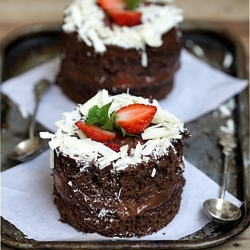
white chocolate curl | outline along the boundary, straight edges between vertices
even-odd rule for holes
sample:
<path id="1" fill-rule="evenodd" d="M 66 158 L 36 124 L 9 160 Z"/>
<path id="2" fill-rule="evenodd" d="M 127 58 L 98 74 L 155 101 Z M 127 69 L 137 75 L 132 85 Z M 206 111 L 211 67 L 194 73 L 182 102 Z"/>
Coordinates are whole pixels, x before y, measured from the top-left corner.
<path id="1" fill-rule="evenodd" d="M 174 140 L 182 138 L 181 132 L 185 131 L 184 124 L 169 112 L 161 108 L 157 100 L 149 101 L 151 100 L 124 93 L 114 96 L 110 96 L 106 90 L 102 90 L 84 104 L 76 106 L 76 109 L 71 112 L 66 112 L 62 114 L 63 119 L 55 123 L 58 129 L 54 135 L 48 132 L 41 132 L 40 136 L 45 139 L 52 139 L 49 143 L 51 150 L 58 149 L 64 154 L 82 163 L 83 162 L 87 164 L 94 160 L 101 170 L 112 163 L 115 170 L 122 170 L 131 165 L 136 165 L 142 162 L 148 162 L 149 158 L 157 160 L 161 156 L 167 154 L 170 148 L 174 149 L 172 143 Z M 142 144 L 138 142 L 135 148 L 129 151 L 128 145 L 125 145 L 120 148 L 120 152 L 116 152 L 106 146 L 102 143 L 93 140 L 87 137 L 79 128 L 74 125 L 76 121 L 85 120 L 89 110 L 92 106 L 97 105 L 100 107 L 111 102 L 112 102 L 109 111 L 111 113 L 117 111 L 122 107 L 130 104 L 139 103 L 156 106 L 157 110 L 151 124 L 141 135 L 146 142 Z"/>

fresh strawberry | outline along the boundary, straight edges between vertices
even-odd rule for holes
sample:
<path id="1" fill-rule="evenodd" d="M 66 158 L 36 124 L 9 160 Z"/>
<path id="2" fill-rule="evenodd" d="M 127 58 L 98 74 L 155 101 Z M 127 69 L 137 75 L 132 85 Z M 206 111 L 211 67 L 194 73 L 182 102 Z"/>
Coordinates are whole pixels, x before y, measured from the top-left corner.
<path id="1" fill-rule="evenodd" d="M 116 152 L 119 152 L 120 150 L 120 146 L 114 142 L 110 141 L 112 142 L 109 142 L 106 144 L 105 145 Z"/>
<path id="2" fill-rule="evenodd" d="M 124 0 L 98 0 L 98 4 L 103 8 L 103 10 L 108 12 L 111 18 L 117 25 L 124 26 L 129 26 L 129 27 L 137 25 L 141 23 L 141 13 L 137 11 L 129 10 L 127 8 L 127 4 L 129 3 Z"/>
<path id="3" fill-rule="evenodd" d="M 141 24 L 141 13 L 137 11 L 123 10 L 125 11 L 110 11 L 110 15 L 112 19 L 117 25 L 122 26 L 126 26 L 130 27 Z"/>
<path id="4" fill-rule="evenodd" d="M 121 85 L 128 85 L 131 81 L 127 75 L 123 73 L 119 73 L 117 76 L 117 83 Z"/>
<path id="5" fill-rule="evenodd" d="M 126 5 L 124 0 L 98 0 L 97 2 L 102 8 L 104 10 L 109 12 L 110 11 L 116 11 L 125 9 Z"/>
<path id="6" fill-rule="evenodd" d="M 150 124 L 157 110 L 158 109 L 154 106 L 136 103 L 137 104 L 132 104 L 121 108 L 117 111 L 116 112 L 116 122 L 118 126 L 119 126 L 128 133 L 131 134 L 138 134 L 145 130 Z"/>
<path id="7" fill-rule="evenodd" d="M 81 129 L 86 136 L 96 141 L 101 142 L 106 142 L 111 140 L 115 138 L 116 134 L 110 131 L 106 130 L 103 129 L 97 126 L 93 125 L 86 125 L 86 123 L 82 121 L 79 121 L 74 124 L 80 129 Z"/>

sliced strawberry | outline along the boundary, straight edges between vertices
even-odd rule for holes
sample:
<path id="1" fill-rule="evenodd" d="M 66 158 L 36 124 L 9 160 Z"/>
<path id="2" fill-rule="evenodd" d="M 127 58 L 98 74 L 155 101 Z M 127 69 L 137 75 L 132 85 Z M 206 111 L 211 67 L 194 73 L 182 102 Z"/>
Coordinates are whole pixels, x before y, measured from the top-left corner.
<path id="1" fill-rule="evenodd" d="M 158 109 L 154 106 L 142 104 L 136 103 L 138 104 L 133 104 L 123 107 L 116 112 L 116 123 L 128 133 L 133 134 L 138 134 L 145 130 L 150 124 L 157 110 Z"/>
<path id="2" fill-rule="evenodd" d="M 102 7 L 103 10 L 108 12 L 111 18 L 117 25 L 124 26 L 129 26 L 129 27 L 137 25 L 141 23 L 141 13 L 137 11 L 128 10 L 125 8 L 127 8 L 126 4 L 124 0 L 98 0 L 98 4 Z"/>
<path id="3" fill-rule="evenodd" d="M 126 5 L 124 0 L 98 0 L 97 2 L 102 8 L 104 10 L 109 12 L 110 11 L 116 11 L 125 9 Z"/>
<path id="4" fill-rule="evenodd" d="M 116 152 L 119 152 L 120 151 L 120 147 L 117 143 L 110 141 L 112 142 L 109 142 L 105 145 Z"/>
<path id="5" fill-rule="evenodd" d="M 123 73 L 119 73 L 117 76 L 117 83 L 121 85 L 129 85 L 127 84 L 131 83 L 131 81 L 127 75 Z"/>
<path id="6" fill-rule="evenodd" d="M 96 141 L 100 142 L 104 142 L 109 141 L 115 138 L 116 134 L 110 131 L 106 130 L 103 129 L 94 125 L 86 125 L 86 123 L 82 121 L 79 121 L 74 124 L 80 129 L 81 129 L 86 136 Z"/>
<path id="7" fill-rule="evenodd" d="M 110 15 L 112 19 L 117 25 L 122 26 L 127 26 L 129 27 L 141 24 L 141 13 L 137 11 L 123 10 L 125 11 L 110 11 Z"/>

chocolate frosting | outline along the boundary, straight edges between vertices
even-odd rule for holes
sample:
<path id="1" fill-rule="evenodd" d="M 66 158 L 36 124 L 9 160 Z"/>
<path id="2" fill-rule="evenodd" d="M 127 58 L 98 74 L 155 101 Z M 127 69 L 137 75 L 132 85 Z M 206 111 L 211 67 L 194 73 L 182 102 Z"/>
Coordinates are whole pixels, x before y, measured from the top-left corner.
<path id="1" fill-rule="evenodd" d="M 96 197 L 89 197 L 87 203 L 96 209 L 104 208 L 110 211 L 114 211 L 118 214 L 119 218 L 123 220 L 129 217 L 136 216 L 141 214 L 145 211 L 152 209 L 159 206 L 164 202 L 169 201 L 174 191 L 180 187 L 183 181 L 183 177 L 177 177 L 173 182 L 166 186 L 166 190 L 158 191 L 146 197 L 144 197 L 137 201 L 133 199 L 128 201 L 124 202 L 118 197 L 113 198 L 107 197 L 103 200 L 97 200 Z M 63 180 L 55 171 L 54 173 L 55 187 L 62 198 L 66 200 L 72 204 L 76 204 L 80 205 L 79 200 L 72 196 L 71 197 L 67 196 L 66 191 L 65 185 L 63 184 Z M 82 193 L 82 190 L 76 190 L 75 193 L 77 192 Z"/>

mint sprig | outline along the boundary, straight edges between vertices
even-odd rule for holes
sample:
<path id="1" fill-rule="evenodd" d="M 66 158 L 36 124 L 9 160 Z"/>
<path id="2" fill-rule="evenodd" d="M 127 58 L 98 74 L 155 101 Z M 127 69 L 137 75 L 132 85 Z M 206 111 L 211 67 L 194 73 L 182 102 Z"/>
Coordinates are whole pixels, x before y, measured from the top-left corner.
<path id="1" fill-rule="evenodd" d="M 86 123 L 86 125 L 91 125 L 93 124 L 106 130 L 108 130 L 113 131 L 113 127 L 115 115 L 115 113 L 113 113 L 109 116 L 108 112 L 112 102 L 111 102 L 107 104 L 101 107 L 101 108 L 96 105 L 91 108 L 88 113 L 88 117 Z"/>
<path id="2" fill-rule="evenodd" d="M 145 0 L 125 0 L 127 7 L 131 10 L 133 10 L 138 7 L 140 3 L 144 1 Z"/>
<path id="3" fill-rule="evenodd" d="M 136 136 L 138 135 L 134 135 L 127 132 L 120 126 L 116 122 L 116 114 L 117 113 L 113 112 L 109 115 L 109 111 L 110 107 L 112 104 L 112 102 L 111 102 L 107 104 L 101 107 L 101 108 L 96 105 L 89 109 L 88 116 L 86 121 L 86 125 L 95 125 L 105 130 L 114 131 L 115 128 L 121 131 L 122 135 L 124 136 L 128 135 L 129 136 Z"/>

